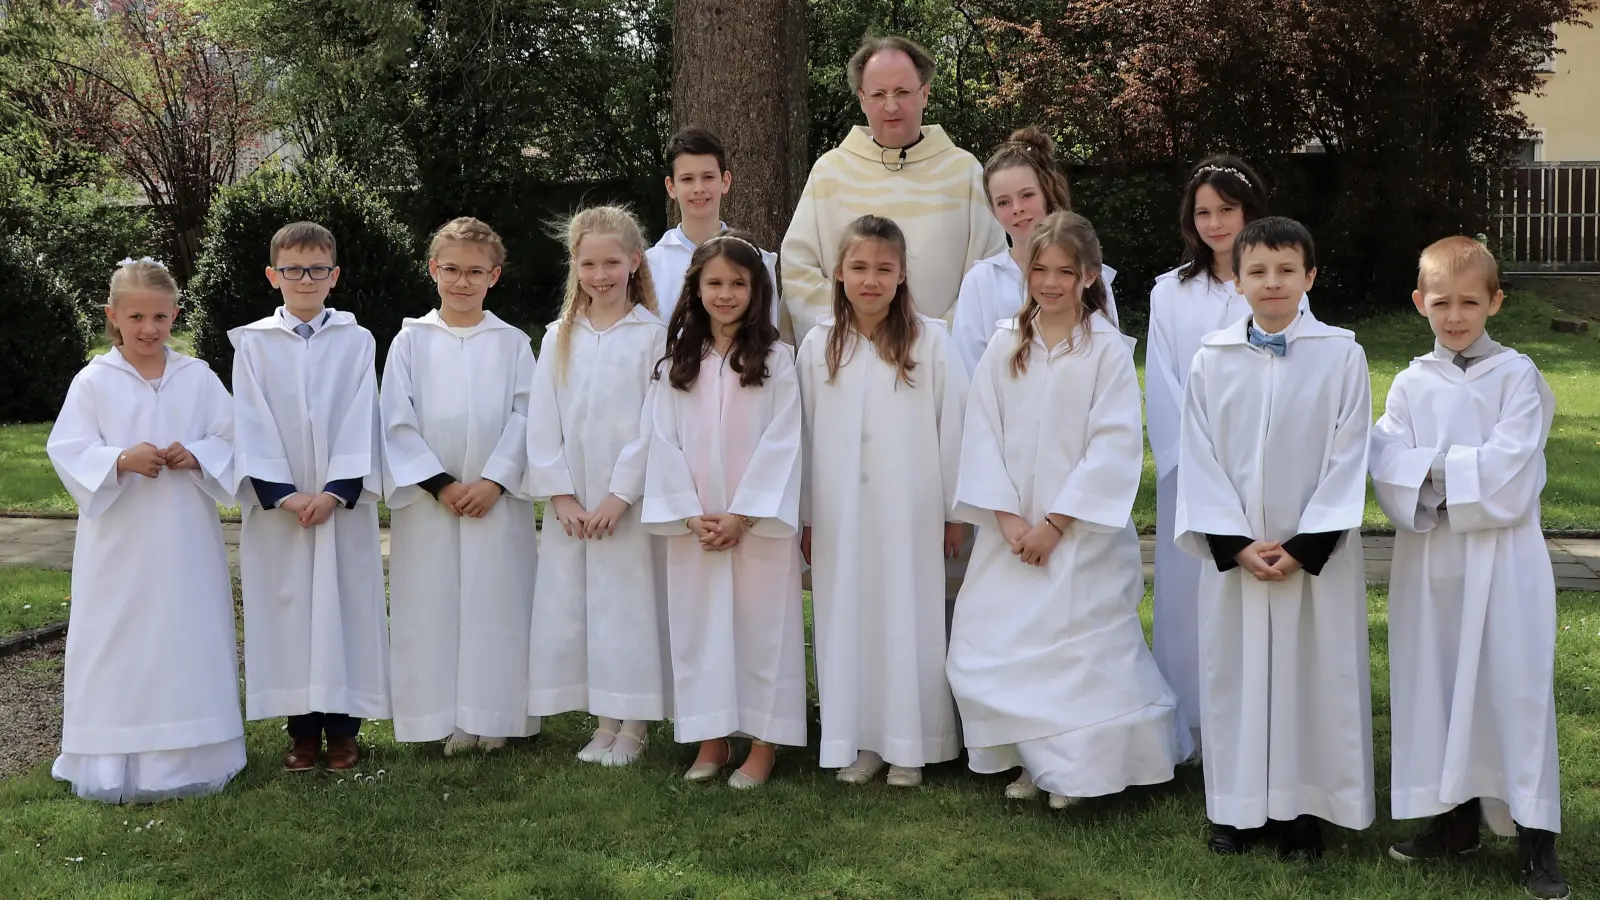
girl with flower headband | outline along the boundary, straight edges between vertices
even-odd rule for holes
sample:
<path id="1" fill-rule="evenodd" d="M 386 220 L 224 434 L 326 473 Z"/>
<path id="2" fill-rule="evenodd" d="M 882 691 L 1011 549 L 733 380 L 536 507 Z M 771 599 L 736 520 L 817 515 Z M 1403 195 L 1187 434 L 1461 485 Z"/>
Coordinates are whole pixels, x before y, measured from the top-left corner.
<path id="1" fill-rule="evenodd" d="M 1245 225 L 1267 214 L 1267 194 L 1261 177 L 1244 161 L 1228 154 L 1204 158 L 1191 172 L 1180 203 L 1179 223 L 1185 246 L 1181 266 L 1158 277 L 1151 294 L 1146 364 L 1146 414 L 1149 438 L 1158 474 L 1154 593 L 1154 649 L 1158 665 L 1178 695 L 1198 752 L 1200 744 L 1198 601 L 1200 562 L 1182 552 L 1174 543 L 1181 409 L 1191 361 L 1205 335 L 1244 320 L 1251 308 L 1234 285 L 1233 250 L 1235 238 Z"/>
<path id="2" fill-rule="evenodd" d="M 111 803 L 147 802 L 219 792 L 245 764 L 231 583 L 216 504 L 234 505 L 230 491 L 233 454 L 233 401 L 207 364 L 168 348 L 179 289 L 165 267 L 149 259 L 123 261 L 112 277 L 105 311 L 112 348 L 76 375 L 47 443 L 49 458 L 80 509 L 65 671 L 61 753 L 51 770 L 80 796 Z"/>
<path id="3" fill-rule="evenodd" d="M 1055 162 L 1053 141 L 1036 126 L 1016 130 L 990 157 L 983 170 L 983 184 L 990 208 L 1005 230 L 1011 247 L 976 263 L 963 278 L 953 320 L 953 333 L 958 351 L 969 373 L 973 371 L 1000 322 L 1013 318 L 1022 307 L 1025 295 L 1024 274 L 1030 237 L 1035 226 L 1053 213 L 1072 210 L 1068 181 Z M 1112 283 L 1117 271 L 1102 265 L 1102 280 L 1107 300 L 1106 316 L 1114 325 L 1118 321 Z"/>
<path id="4" fill-rule="evenodd" d="M 696 760 L 684 777 L 691 781 L 711 780 L 732 760 L 729 736 L 751 738 L 749 755 L 727 785 L 744 790 L 762 785 L 773 770 L 776 744 L 799 746 L 806 742 L 806 679 L 799 543 L 801 401 L 792 349 L 781 343 L 771 317 L 777 294 L 760 252 L 748 239 L 726 232 L 696 246 L 669 324 L 665 355 L 656 366 L 642 522 L 666 541 L 666 607 L 672 659 L 676 740 L 701 743 Z"/>

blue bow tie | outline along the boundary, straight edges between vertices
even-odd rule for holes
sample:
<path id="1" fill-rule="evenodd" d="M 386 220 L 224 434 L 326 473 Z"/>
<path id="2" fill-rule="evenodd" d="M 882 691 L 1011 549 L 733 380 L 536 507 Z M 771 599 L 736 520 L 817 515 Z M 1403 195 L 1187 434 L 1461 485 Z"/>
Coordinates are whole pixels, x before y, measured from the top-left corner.
<path id="1" fill-rule="evenodd" d="M 1281 333 L 1269 335 L 1254 327 L 1250 327 L 1248 334 L 1248 340 L 1251 345 L 1266 349 L 1277 356 L 1282 357 L 1286 356 L 1287 344 L 1285 335 Z"/>

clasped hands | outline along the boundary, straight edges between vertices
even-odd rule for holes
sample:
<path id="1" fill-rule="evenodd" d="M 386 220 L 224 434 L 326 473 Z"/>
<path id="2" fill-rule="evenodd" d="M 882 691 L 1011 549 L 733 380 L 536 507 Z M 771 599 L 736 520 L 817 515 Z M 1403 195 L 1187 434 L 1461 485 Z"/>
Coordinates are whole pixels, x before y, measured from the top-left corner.
<path id="1" fill-rule="evenodd" d="M 582 539 L 600 539 L 614 535 L 617 523 L 621 516 L 628 508 L 629 504 L 614 494 L 609 494 L 594 511 L 585 510 L 573 495 L 559 495 L 551 498 L 551 507 L 567 536 Z"/>
<path id="2" fill-rule="evenodd" d="M 1036 566 L 1046 566 L 1050 555 L 1064 536 L 1065 528 L 1070 526 L 1074 519 L 1058 514 L 1048 515 L 1037 524 L 1031 525 L 1020 516 L 1008 512 L 996 511 L 995 516 L 1002 535 L 1012 550 L 1013 554 L 1026 564 Z"/>
<path id="3" fill-rule="evenodd" d="M 118 454 L 117 472 L 130 472 L 151 478 L 157 477 L 163 468 L 176 469 L 199 469 L 200 465 L 194 456 L 179 442 L 174 442 L 164 449 L 158 448 L 147 442 L 142 442 Z"/>
<path id="4" fill-rule="evenodd" d="M 1255 541 L 1237 553 L 1234 558 L 1240 567 L 1261 582 L 1283 581 L 1290 575 L 1301 569 L 1301 563 L 1283 549 L 1281 542 L 1265 541 Z"/>
<path id="5" fill-rule="evenodd" d="M 439 490 L 437 500 L 458 517 L 480 518 L 488 513 L 503 494 L 501 486 L 490 479 L 481 479 L 468 485 L 458 481 L 449 484 Z"/>

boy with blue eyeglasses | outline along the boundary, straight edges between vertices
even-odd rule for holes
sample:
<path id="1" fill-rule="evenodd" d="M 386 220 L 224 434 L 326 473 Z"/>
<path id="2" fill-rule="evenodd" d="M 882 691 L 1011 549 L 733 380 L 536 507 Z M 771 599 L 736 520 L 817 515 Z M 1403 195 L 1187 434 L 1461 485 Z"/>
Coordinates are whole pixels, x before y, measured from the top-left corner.
<path id="1" fill-rule="evenodd" d="M 228 332 L 234 348 L 235 486 L 243 511 L 240 559 L 245 624 L 246 719 L 286 716 L 292 744 L 284 759 L 285 771 L 305 771 L 315 767 L 326 735 L 326 766 L 334 771 L 353 769 L 360 758 L 355 739 L 362 719 L 390 717 L 386 604 L 376 505 L 381 492 L 381 445 L 373 336 L 349 314 L 324 306 L 339 276 L 334 235 L 316 223 L 300 222 L 282 227 L 272 239 L 267 279 L 282 295 L 284 304 L 267 317 Z"/>

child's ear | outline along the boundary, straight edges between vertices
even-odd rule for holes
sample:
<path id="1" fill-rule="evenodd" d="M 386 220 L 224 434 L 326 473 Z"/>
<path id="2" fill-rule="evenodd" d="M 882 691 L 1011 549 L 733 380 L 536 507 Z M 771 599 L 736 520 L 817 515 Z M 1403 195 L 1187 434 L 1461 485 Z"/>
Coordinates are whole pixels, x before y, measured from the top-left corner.
<path id="1" fill-rule="evenodd" d="M 629 255 L 630 265 L 630 275 L 638 272 L 643 258 L 641 252 L 635 251 Z"/>
<path id="2" fill-rule="evenodd" d="M 1418 313 L 1426 317 L 1428 316 L 1424 295 L 1420 290 L 1414 290 L 1412 294 L 1413 303 Z"/>
<path id="3" fill-rule="evenodd" d="M 265 270 L 266 277 L 269 282 L 275 289 L 280 287 L 278 274 L 274 266 L 268 265 Z"/>
<path id="4" fill-rule="evenodd" d="M 330 290 L 336 287 L 341 271 L 338 266 L 334 266 L 329 278 L 328 285 Z"/>
<path id="5" fill-rule="evenodd" d="M 730 170 L 723 170 L 721 177 L 721 194 L 726 195 L 729 191 L 733 182 L 733 176 Z"/>
<path id="6" fill-rule="evenodd" d="M 1490 300 L 1487 313 L 1488 316 L 1495 316 L 1500 310 L 1504 300 L 1504 294 L 1503 290 L 1497 290 Z"/>
<path id="7" fill-rule="evenodd" d="M 1317 269 L 1313 267 L 1307 271 L 1307 279 L 1305 289 L 1307 293 L 1313 288 L 1317 273 Z"/>
<path id="8" fill-rule="evenodd" d="M 674 179 L 669 175 L 664 178 L 665 189 L 670 200 L 677 201 Z"/>

